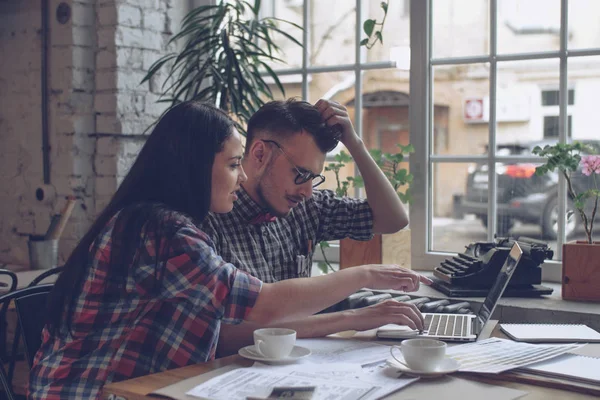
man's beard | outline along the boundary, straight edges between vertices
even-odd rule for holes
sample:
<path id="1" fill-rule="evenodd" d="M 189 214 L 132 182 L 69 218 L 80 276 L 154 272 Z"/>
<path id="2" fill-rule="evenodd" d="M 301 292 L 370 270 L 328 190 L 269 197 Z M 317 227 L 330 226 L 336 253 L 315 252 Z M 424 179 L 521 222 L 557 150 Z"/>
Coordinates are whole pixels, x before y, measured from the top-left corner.
<path id="1" fill-rule="evenodd" d="M 278 218 L 283 218 L 287 216 L 289 212 L 282 213 L 276 210 L 268 200 L 265 195 L 265 191 L 263 185 L 263 180 L 261 179 L 258 183 L 256 190 L 257 195 L 259 200 L 259 205 L 272 215 Z"/>

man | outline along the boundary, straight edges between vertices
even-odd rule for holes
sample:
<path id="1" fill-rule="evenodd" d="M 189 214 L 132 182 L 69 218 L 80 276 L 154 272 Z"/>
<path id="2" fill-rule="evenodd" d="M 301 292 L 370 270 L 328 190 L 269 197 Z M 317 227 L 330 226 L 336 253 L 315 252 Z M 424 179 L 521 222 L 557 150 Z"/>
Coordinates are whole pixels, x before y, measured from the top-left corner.
<path id="1" fill-rule="evenodd" d="M 266 282 L 271 282 L 310 275 L 313 252 L 320 241 L 341 239 L 347 237 L 357 240 L 370 240 L 374 233 L 394 233 L 409 224 L 407 214 L 394 189 L 371 157 L 362 141 L 355 132 L 345 107 L 332 101 L 320 100 L 313 106 L 307 102 L 291 99 L 287 101 L 274 101 L 266 104 L 249 120 L 243 166 L 248 178 L 240 190 L 232 212 L 207 217 L 202 228 L 214 241 L 217 252 L 225 260 Z M 389 323 L 405 323 L 410 319 L 422 317 L 414 306 L 392 301 L 367 308 L 313 316 L 301 321 L 292 321 L 284 325 L 298 331 L 298 337 L 314 337 L 350 329 L 365 330 Z M 336 147 L 338 139 L 343 143 L 352 156 L 364 180 L 367 199 L 338 198 L 329 190 L 313 190 L 325 180 L 320 174 L 324 166 L 326 153 Z M 252 331 L 258 327 L 244 323 L 240 326 L 221 326 L 219 354 L 226 355 L 252 342 Z M 430 283 L 426 277 L 419 277 L 421 282 Z"/>

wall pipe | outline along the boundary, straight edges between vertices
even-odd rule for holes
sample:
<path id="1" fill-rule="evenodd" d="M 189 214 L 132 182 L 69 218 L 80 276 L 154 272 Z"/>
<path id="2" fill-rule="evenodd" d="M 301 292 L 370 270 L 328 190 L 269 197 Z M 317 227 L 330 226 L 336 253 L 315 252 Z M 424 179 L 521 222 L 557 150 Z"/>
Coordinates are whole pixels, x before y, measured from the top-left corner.
<path id="1" fill-rule="evenodd" d="M 48 112 L 48 36 L 49 14 L 48 0 L 41 0 L 41 87 L 41 100 L 42 134 L 42 146 L 43 168 L 43 178 L 44 184 L 50 184 L 50 154 Z"/>

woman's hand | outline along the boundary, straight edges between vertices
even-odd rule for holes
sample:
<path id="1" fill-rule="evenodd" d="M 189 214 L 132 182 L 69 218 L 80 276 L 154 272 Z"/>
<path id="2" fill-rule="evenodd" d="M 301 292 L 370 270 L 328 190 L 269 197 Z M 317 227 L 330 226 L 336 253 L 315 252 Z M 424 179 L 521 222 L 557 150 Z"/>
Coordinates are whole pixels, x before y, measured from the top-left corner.
<path id="1" fill-rule="evenodd" d="M 400 290 L 406 292 L 417 291 L 421 283 L 428 285 L 433 284 L 430 279 L 411 270 L 393 264 L 385 265 L 369 265 L 359 268 L 365 268 L 367 273 L 367 284 L 364 286 L 373 289 L 385 289 Z"/>
<path id="2" fill-rule="evenodd" d="M 351 329 L 360 331 L 377 328 L 387 324 L 395 324 L 404 325 L 416 330 L 422 330 L 424 326 L 423 317 L 417 307 L 412 304 L 403 303 L 392 299 L 388 299 L 372 306 L 344 311 L 348 313 Z"/>

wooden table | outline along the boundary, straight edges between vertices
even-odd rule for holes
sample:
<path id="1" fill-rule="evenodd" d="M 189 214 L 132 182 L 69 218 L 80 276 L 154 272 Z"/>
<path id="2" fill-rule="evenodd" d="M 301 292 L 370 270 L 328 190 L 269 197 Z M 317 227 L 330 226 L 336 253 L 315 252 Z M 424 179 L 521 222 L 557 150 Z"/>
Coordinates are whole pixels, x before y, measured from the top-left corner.
<path id="1" fill-rule="evenodd" d="M 114 383 L 107 384 L 104 388 L 102 399 L 108 399 L 131 400 L 152 399 L 157 397 L 149 397 L 148 394 L 158 389 L 207 372 L 232 364 L 238 364 L 242 367 L 252 366 L 253 361 L 247 360 L 238 355 L 234 355 L 202 364 L 194 365 Z M 598 395 L 585 394 L 550 387 L 538 385 L 543 384 L 544 378 L 535 378 L 542 381 L 535 385 L 527 383 L 493 380 L 473 376 L 469 374 L 459 374 L 458 376 L 454 375 L 450 379 L 460 379 L 475 380 L 528 392 L 529 393 L 520 399 L 535 400 L 572 400 L 597 399 Z M 411 386 L 387 397 L 392 400 L 407 393 L 411 388 Z M 422 379 L 412 385 L 427 385 L 428 380 Z M 440 398 L 444 398 L 444 394 L 440 392 Z M 371 335 L 367 333 L 362 339 Z M 496 336 L 496 328 L 492 336 Z"/>

